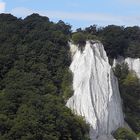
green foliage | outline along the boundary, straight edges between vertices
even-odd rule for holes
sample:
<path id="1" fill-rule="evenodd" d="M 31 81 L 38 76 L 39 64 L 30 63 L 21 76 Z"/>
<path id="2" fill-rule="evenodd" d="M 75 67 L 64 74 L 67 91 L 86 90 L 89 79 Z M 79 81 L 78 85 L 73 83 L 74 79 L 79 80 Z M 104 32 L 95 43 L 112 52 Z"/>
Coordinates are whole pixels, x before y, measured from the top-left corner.
<path id="1" fill-rule="evenodd" d="M 102 39 L 98 36 L 93 34 L 81 32 L 83 31 L 79 29 L 80 30 L 76 30 L 78 31 L 72 34 L 72 40 L 74 44 L 78 45 L 79 49 L 82 51 L 84 48 L 87 40 L 100 40 Z"/>
<path id="2" fill-rule="evenodd" d="M 137 136 L 140 140 L 140 133 L 138 133 Z"/>
<path id="3" fill-rule="evenodd" d="M 48 95 L 43 97 L 35 94 L 31 95 L 31 93 L 28 97 L 28 101 L 27 101 L 20 106 L 13 121 L 13 125 L 11 127 L 9 132 L 8 133 L 4 133 L 3 137 L 10 140 L 17 139 L 26 139 L 30 138 L 34 140 L 41 139 L 47 140 L 50 139 L 59 140 L 64 139 L 79 140 L 84 139 L 84 136 L 81 130 L 79 129 L 82 129 L 83 131 L 88 132 L 88 126 L 84 124 L 83 125 L 83 120 L 80 120 L 79 117 L 73 115 L 70 110 L 63 105 L 63 100 L 60 98 L 56 96 Z M 79 128 L 81 128 L 77 129 L 75 132 L 75 128 Z"/>
<path id="4" fill-rule="evenodd" d="M 104 45 L 105 49 L 106 50 L 109 57 L 113 58 L 118 56 L 118 54 L 120 55 L 124 55 L 124 48 L 125 50 L 127 43 L 126 45 L 126 41 L 125 38 L 123 34 L 124 28 L 120 26 L 110 25 L 106 27 L 105 27 L 101 33 L 100 32 L 100 36 L 104 39 L 102 40 Z"/>
<path id="5" fill-rule="evenodd" d="M 87 40 L 101 40 L 101 38 L 95 35 L 87 34 Z"/>
<path id="6" fill-rule="evenodd" d="M 88 140 L 88 133 L 89 129 L 87 124 L 84 121 L 84 120 L 75 115 L 65 106 L 65 102 L 72 94 L 71 86 L 72 82 L 72 75 L 68 70 L 70 63 L 70 59 L 68 41 L 71 34 L 70 26 L 61 21 L 57 23 L 50 22 L 48 18 L 37 15 L 39 14 L 34 14 L 29 16 L 23 20 L 15 18 L 12 15 L 2 14 L 0 16 L 0 87 L 0 139 L 3 140 Z"/>
<path id="7" fill-rule="evenodd" d="M 66 101 L 68 99 L 73 95 L 72 82 L 72 74 L 70 70 L 65 70 L 63 79 L 62 83 L 62 87 L 63 97 Z"/>
<path id="8" fill-rule="evenodd" d="M 115 75 L 118 79 L 120 83 L 124 82 L 121 80 L 125 79 L 129 72 L 128 66 L 127 63 L 122 63 L 121 65 L 119 64 L 116 65 L 114 69 L 114 73 Z"/>
<path id="9" fill-rule="evenodd" d="M 125 115 L 125 119 L 126 121 L 133 130 L 134 132 L 139 133 L 140 131 L 140 97 L 140 82 L 136 75 L 133 71 L 128 71 L 128 66 L 124 63 L 121 65 L 117 65 L 114 71 L 115 75 L 118 77 L 119 81 L 119 85 L 122 99 L 123 99 L 123 108 Z"/>
<path id="10" fill-rule="evenodd" d="M 123 83 L 124 86 L 131 86 L 131 87 L 135 85 L 135 86 L 139 84 L 139 80 L 136 75 L 135 73 L 131 72 L 132 73 L 128 73 L 128 74 L 124 80 Z"/>
<path id="11" fill-rule="evenodd" d="M 73 115 L 71 111 L 65 106 L 65 101 L 73 94 L 72 87 L 72 75 L 69 71 L 68 68 L 70 64 L 70 58 L 68 42 L 70 40 L 71 32 L 71 26 L 61 21 L 57 23 L 50 22 L 48 17 L 43 17 L 37 14 L 33 14 L 27 17 L 23 20 L 15 17 L 9 14 L 0 14 L 0 90 L 0 139 L 3 140 L 75 140 L 89 140 L 88 133 L 89 129 L 83 118 Z M 105 49 L 110 60 L 120 55 L 127 57 L 140 57 L 140 28 L 136 26 L 132 27 L 126 27 L 112 25 L 102 28 L 97 27 L 96 25 L 93 25 L 82 30 L 81 28 L 72 34 L 72 41 L 80 47 L 78 48 L 82 51 L 87 39 L 88 40 L 99 40 L 103 42 Z M 134 72 L 130 72 L 127 65 L 125 63 L 121 65 L 117 65 L 114 71 L 119 80 L 120 90 L 123 101 L 123 107 L 125 115 L 125 119 L 132 129 L 139 135 L 140 131 L 140 83 Z M 127 139 L 134 138 L 134 134 L 133 134 L 127 130 L 122 129 L 115 132 L 116 136 L 123 140 L 124 136 Z"/>
<path id="12" fill-rule="evenodd" d="M 118 128 L 114 133 L 113 135 L 116 140 L 137 140 L 137 138 L 136 134 L 129 130 L 125 128 Z"/>
<path id="13" fill-rule="evenodd" d="M 78 33 L 74 33 L 72 36 L 72 39 L 73 43 L 79 45 L 80 49 L 81 49 L 85 46 L 86 42 L 86 38 L 87 39 L 85 35 L 81 32 L 76 32 Z"/>
<path id="14" fill-rule="evenodd" d="M 131 41 L 128 46 L 128 48 L 125 53 L 126 56 L 134 58 L 140 57 L 140 53 L 139 55 L 140 49 L 140 41 L 139 43 L 136 39 L 136 41 Z"/>
<path id="15" fill-rule="evenodd" d="M 108 56 L 112 59 L 113 57 L 113 59 L 117 57 L 119 55 L 126 57 L 130 57 L 135 58 L 140 57 L 140 27 L 136 26 L 132 27 L 126 27 L 113 25 L 109 25 L 105 27 L 99 27 L 96 25 L 90 25 L 92 26 L 85 28 L 83 31 L 81 28 L 77 29 L 77 33 L 81 33 L 88 37 L 85 39 L 99 40 L 103 43 Z"/>

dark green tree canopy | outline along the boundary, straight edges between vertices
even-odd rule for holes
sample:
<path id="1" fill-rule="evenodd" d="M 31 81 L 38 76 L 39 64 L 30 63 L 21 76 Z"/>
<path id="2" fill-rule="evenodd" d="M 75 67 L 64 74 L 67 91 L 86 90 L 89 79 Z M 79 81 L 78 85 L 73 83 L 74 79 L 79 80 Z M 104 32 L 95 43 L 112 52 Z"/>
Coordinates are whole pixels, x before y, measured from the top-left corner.
<path id="1" fill-rule="evenodd" d="M 110 59 L 115 58 L 120 55 L 126 57 L 130 57 L 135 58 L 140 57 L 140 27 L 136 26 L 132 27 L 128 27 L 113 25 L 109 25 L 105 27 L 99 27 L 96 25 L 91 25 L 91 26 L 84 29 L 83 30 L 79 28 L 78 30 L 77 28 L 77 33 L 82 33 L 83 35 L 90 36 L 90 38 L 89 39 L 100 40 L 103 44 L 107 53 Z M 85 38 L 87 39 L 89 38 Z"/>
<path id="2" fill-rule="evenodd" d="M 9 14 L 0 14 L 0 140 L 88 140 L 88 125 L 84 122 L 83 118 L 74 115 L 65 105 L 65 101 L 71 96 L 73 91 L 71 86 L 72 82 L 72 78 L 71 74 L 68 69 L 71 61 L 69 51 L 68 41 L 71 34 L 71 26 L 61 21 L 57 23 L 50 22 L 48 17 L 43 17 L 37 14 L 33 14 L 29 16 L 22 20 L 15 17 Z"/>

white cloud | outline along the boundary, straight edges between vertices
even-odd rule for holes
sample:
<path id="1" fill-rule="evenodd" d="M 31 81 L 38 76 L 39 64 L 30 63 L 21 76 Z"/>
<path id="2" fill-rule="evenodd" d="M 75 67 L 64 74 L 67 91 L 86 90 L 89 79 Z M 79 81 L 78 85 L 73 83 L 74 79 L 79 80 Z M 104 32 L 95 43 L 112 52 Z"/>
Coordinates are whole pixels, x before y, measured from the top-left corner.
<path id="1" fill-rule="evenodd" d="M 3 13 L 5 10 L 5 4 L 6 6 L 5 2 L 0 2 L 0 13 Z"/>
<path id="2" fill-rule="evenodd" d="M 39 13 L 40 15 L 47 16 L 52 19 L 56 19 L 67 20 L 72 20 L 80 22 L 88 22 L 98 24 L 106 25 L 110 24 L 125 25 L 140 25 L 140 16 L 120 16 L 111 14 L 97 13 L 92 13 L 76 12 L 72 12 L 56 11 L 37 11 L 29 9 L 23 7 L 19 7 L 14 9 L 10 12 L 16 16 L 21 17 L 25 17 L 33 13 Z"/>

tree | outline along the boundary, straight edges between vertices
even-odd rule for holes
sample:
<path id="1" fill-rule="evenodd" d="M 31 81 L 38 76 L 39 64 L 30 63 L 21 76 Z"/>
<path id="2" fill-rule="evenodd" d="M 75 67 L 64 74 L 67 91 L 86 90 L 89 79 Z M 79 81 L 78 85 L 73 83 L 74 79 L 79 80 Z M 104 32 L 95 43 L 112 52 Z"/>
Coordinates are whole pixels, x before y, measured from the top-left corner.
<path id="1" fill-rule="evenodd" d="M 72 39 L 73 43 L 79 45 L 80 46 L 84 46 L 86 42 L 86 37 L 83 33 L 79 32 L 76 33 L 75 32 L 72 36 Z"/>
<path id="2" fill-rule="evenodd" d="M 128 65 L 124 63 L 121 65 L 117 65 L 114 71 L 115 75 L 118 77 L 119 81 L 119 85 L 121 96 L 123 100 L 123 110 L 125 114 L 125 119 L 126 121 L 136 134 L 140 132 L 140 104 L 139 100 L 140 92 L 140 82 L 135 72 L 131 71 L 128 70 Z"/>
<path id="3" fill-rule="evenodd" d="M 17 19 L 11 15 L 3 14 L 0 17 L 0 64 L 0 139 L 3 140 L 84 140 L 88 138 L 88 134 L 89 130 L 88 126 L 85 121 L 72 113 L 70 109 L 65 106 L 65 100 L 72 95 L 71 89 L 72 79 L 71 73 L 69 73 L 69 66 L 71 61 L 69 52 L 69 48 L 68 43 L 71 32 L 70 26 L 61 21 L 57 23 L 50 22 L 47 17 L 43 17 L 37 14 L 33 14 L 24 19 Z"/>

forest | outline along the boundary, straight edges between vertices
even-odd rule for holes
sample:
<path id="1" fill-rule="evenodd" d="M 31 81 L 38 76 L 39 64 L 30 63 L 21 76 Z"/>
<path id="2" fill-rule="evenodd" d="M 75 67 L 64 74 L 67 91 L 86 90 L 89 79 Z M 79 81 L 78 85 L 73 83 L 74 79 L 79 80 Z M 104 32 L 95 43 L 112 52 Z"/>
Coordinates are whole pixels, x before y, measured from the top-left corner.
<path id="1" fill-rule="evenodd" d="M 127 27 L 114 25 L 110 25 L 103 27 L 99 27 L 96 25 L 91 25 L 91 26 L 84 29 L 82 29 L 80 28 L 75 31 L 72 36 L 72 40 L 77 44 L 84 44 L 85 41 L 89 39 L 100 40 L 103 44 L 107 53 L 108 57 L 113 59 L 120 55 L 121 56 L 135 58 L 139 58 L 140 56 L 140 28 L 139 26 Z"/>
<path id="2" fill-rule="evenodd" d="M 88 140 L 88 126 L 81 117 L 75 115 L 65 106 L 65 102 L 67 98 L 71 96 L 72 92 L 71 83 L 72 78 L 68 68 L 70 64 L 70 58 L 68 42 L 69 37 L 71 33 L 71 29 L 69 25 L 65 24 L 62 20 L 57 23 L 52 22 L 46 17 L 42 17 L 36 14 L 29 16 L 23 20 L 8 14 L 1 14 L 0 17 L 0 140 Z"/>
<path id="3" fill-rule="evenodd" d="M 111 60 L 120 55 L 126 57 L 130 57 L 135 58 L 140 57 L 140 29 L 138 26 L 130 27 L 111 25 L 104 27 L 99 27 L 93 25 L 84 29 L 78 28 L 76 32 L 72 32 L 71 25 L 67 24 L 60 20 L 56 23 L 50 21 L 48 17 L 41 16 L 37 14 L 33 14 L 23 19 L 15 17 L 10 14 L 0 14 L 0 140 L 89 140 L 89 126 L 82 117 L 74 115 L 72 111 L 65 106 L 67 99 L 72 96 L 73 92 L 72 87 L 72 75 L 69 69 L 71 58 L 69 48 L 68 41 L 72 40 L 76 44 L 84 45 L 86 40 L 89 39 L 100 40 L 104 44 L 107 54 Z M 127 137 L 133 137 L 129 140 L 136 138 L 136 134 L 140 136 L 140 103 L 139 99 L 140 95 L 140 84 L 139 79 L 128 71 L 127 66 L 116 66 L 115 73 L 119 80 L 121 94 L 124 104 L 124 111 L 126 115 L 126 120 L 135 132 Z M 118 134 L 122 136 L 122 132 L 128 134 L 128 130 L 119 130 L 114 134 L 118 139 Z M 130 102 L 131 106 L 126 103 Z"/>

